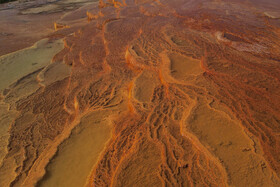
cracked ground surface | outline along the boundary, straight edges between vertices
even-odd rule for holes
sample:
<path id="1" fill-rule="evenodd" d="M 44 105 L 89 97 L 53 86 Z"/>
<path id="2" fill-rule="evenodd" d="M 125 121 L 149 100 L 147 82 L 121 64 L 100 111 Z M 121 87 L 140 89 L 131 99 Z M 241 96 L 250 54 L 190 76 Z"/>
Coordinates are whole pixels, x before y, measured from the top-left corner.
<path id="1" fill-rule="evenodd" d="M 57 18 L 54 25 L 56 31 L 48 32 L 48 37 L 27 48 L 12 53 L 4 52 L 0 58 L 1 78 L 0 89 L 2 93 L 0 99 L 1 149 L 0 186 L 178 186 L 280 186 L 279 136 L 280 130 L 280 21 L 279 2 L 275 0 L 234 1 L 220 0 L 141 0 L 101 1 L 83 4 Z M 61 4 L 66 3 L 58 1 L 21 10 L 21 14 L 46 16 L 55 14 L 63 8 Z M 12 49 L 18 48 L 11 44 Z"/>

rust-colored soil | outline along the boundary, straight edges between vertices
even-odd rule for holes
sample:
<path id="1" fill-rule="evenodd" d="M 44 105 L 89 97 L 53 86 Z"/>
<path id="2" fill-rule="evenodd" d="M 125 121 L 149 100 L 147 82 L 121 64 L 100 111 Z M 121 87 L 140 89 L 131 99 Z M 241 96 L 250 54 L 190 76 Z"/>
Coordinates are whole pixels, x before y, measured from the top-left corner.
<path id="1" fill-rule="evenodd" d="M 31 47 L 16 51 L 20 46 L 9 44 L 0 57 L 0 140 L 0 186 L 152 186 L 270 186 L 280 186 L 280 36 L 280 3 L 276 0 L 194 0 L 103 0 L 93 3 L 82 1 L 75 5 L 65 0 L 60 3 L 50 3 L 43 6 L 32 6 L 21 10 L 21 16 L 39 15 L 46 19 L 45 11 L 52 15 L 59 12 L 60 16 L 52 22 L 54 31 L 47 33 L 48 37 Z M 36 34 L 32 40 L 43 38 L 39 31 L 34 31 Z M 0 42 L 0 50 L 5 48 Z M 60 11 L 64 7 L 67 12 Z M 0 23 L 5 21 L 0 18 Z"/>

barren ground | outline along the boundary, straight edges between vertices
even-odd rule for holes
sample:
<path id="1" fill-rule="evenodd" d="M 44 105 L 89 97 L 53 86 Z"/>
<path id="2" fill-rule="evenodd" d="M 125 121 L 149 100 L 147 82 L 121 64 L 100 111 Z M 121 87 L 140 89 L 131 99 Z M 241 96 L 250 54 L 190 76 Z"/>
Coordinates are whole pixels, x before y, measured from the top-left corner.
<path id="1" fill-rule="evenodd" d="M 121 0 L 80 1 L 67 0 L 53 1 L 52 0 L 15 2 L 0 5 L 0 167 L 0 186 L 140 186 L 261 186 L 280 186 L 280 47 L 280 3 L 276 0 L 246 0 Z"/>

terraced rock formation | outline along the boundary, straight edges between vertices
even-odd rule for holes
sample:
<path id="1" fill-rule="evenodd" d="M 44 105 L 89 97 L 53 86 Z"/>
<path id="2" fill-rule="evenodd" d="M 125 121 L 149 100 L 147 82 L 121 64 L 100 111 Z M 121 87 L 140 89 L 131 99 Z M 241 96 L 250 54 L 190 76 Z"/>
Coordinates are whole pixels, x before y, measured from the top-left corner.
<path id="1" fill-rule="evenodd" d="M 275 0 L 264 1 L 190 0 L 125 0 L 121 1 L 109 0 L 100 0 L 99 3 L 91 4 L 65 17 L 61 25 L 56 24 L 56 30 L 41 47 L 27 49 L 0 57 L 0 71 L 7 73 L 6 67 L 18 66 L 16 61 L 10 59 L 30 58 L 43 50 L 52 51 L 56 54 L 52 59 L 44 56 L 45 61 L 39 65 L 31 62 L 20 77 L 5 75 L 5 84 L 0 83 L 1 97 L 1 137 L 6 143 L 1 144 L 0 186 L 173 186 L 280 186 L 280 136 L 280 37 L 279 2 Z M 73 26 L 64 23 L 85 12 L 87 22 L 80 25 L 76 22 Z"/>

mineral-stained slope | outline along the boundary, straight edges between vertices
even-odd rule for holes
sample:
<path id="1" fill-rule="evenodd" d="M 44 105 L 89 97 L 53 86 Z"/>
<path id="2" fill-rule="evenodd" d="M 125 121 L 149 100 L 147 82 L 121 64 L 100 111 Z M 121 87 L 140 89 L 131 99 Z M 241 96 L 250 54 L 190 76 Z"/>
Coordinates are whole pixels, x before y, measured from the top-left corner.
<path id="1" fill-rule="evenodd" d="M 267 1 L 187 0 L 140 0 L 106 1 L 100 0 L 98 4 L 94 4 L 88 7 L 87 15 L 88 23 L 64 38 L 64 48 L 54 56 L 50 65 L 29 74 L 3 90 L 1 101 L 1 107 L 9 106 L 1 116 L 11 123 L 6 151 L 0 169 L 0 185 L 5 186 L 69 186 L 80 183 L 77 173 L 83 177 L 83 184 L 90 186 L 280 186 L 280 25 L 280 2 L 271 0 Z M 23 88 L 21 84 L 33 84 L 38 84 L 33 93 L 20 97 L 16 93 Z M 54 33 L 55 38 L 65 36 L 71 28 L 66 27 Z M 81 154 L 81 166 L 78 161 L 79 153 L 85 149 L 92 149 Z M 97 130 L 98 124 L 106 126 L 107 130 Z M 79 128 L 92 132 L 93 138 Z M 72 172 L 65 172 L 68 164 Z M 104 133 L 104 139 L 95 132 Z M 84 138 L 84 146 L 78 138 Z M 96 144 L 86 142 L 96 140 Z"/>

